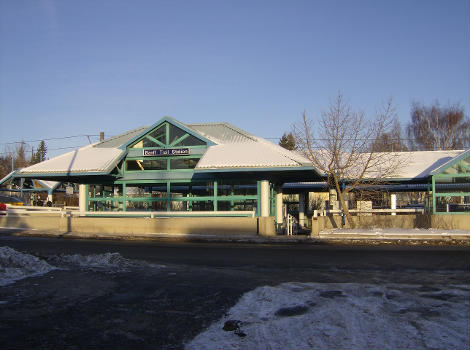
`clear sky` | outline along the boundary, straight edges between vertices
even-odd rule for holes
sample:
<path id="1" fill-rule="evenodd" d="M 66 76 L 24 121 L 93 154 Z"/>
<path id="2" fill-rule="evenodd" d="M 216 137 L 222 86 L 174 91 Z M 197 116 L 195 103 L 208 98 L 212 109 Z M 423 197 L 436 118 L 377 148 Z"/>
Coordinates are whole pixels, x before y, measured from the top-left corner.
<path id="1" fill-rule="evenodd" d="M 438 99 L 442 103 L 461 103 L 469 115 L 470 78 L 469 61 L 469 0 L 354 0 L 334 1 L 296 0 L 276 1 L 248 0 L 190 1 L 126 0 L 0 0 L 0 151 L 9 142 L 98 133 L 103 130 L 108 137 L 140 126 L 153 124 L 166 114 L 184 123 L 227 121 L 256 135 L 269 138 L 279 137 L 300 119 L 303 111 L 313 118 L 327 108 L 329 102 L 340 90 L 352 105 L 372 114 L 376 106 L 392 96 L 402 125 L 409 121 L 410 103 L 415 100 L 428 104 Z M 52 149 L 89 144 L 84 136 L 67 140 L 47 141 L 50 157 L 67 151 Z"/>

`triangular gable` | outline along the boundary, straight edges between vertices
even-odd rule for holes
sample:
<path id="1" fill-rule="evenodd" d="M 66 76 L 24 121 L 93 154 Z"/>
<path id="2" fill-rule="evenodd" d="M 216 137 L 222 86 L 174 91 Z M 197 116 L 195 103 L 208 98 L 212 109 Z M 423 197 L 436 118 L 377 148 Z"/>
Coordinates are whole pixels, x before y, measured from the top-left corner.
<path id="1" fill-rule="evenodd" d="M 188 128 L 183 124 L 169 117 L 165 117 L 160 120 L 121 146 L 121 150 L 130 147 L 144 148 L 148 147 L 161 148 L 198 146 L 209 146 L 214 145 L 214 142 Z"/>
<path id="2" fill-rule="evenodd" d="M 431 175 L 436 175 L 445 173 L 452 168 L 458 165 L 461 170 L 466 174 L 470 173 L 470 150 L 468 150 L 463 152 L 438 168 L 431 172 Z M 453 171 L 449 172 L 453 174 Z"/>

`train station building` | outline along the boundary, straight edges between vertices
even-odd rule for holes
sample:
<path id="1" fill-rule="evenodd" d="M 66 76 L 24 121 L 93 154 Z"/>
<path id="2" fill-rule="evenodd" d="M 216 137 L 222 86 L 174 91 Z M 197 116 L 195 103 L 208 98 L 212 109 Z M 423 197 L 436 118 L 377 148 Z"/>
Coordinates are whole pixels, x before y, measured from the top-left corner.
<path id="1" fill-rule="evenodd" d="M 167 216 L 203 216 L 216 214 L 220 216 L 277 216 L 279 222 L 282 218 L 282 185 L 287 182 L 308 181 L 313 182 L 322 180 L 322 176 L 306 158 L 225 122 L 219 123 L 184 124 L 166 116 L 150 127 L 142 127 L 20 170 L 16 176 L 20 177 L 80 183 L 80 209 L 87 212 L 108 211 L 136 212 L 151 211 Z"/>
<path id="2" fill-rule="evenodd" d="M 184 124 L 169 117 L 165 117 L 149 127 L 141 127 L 25 168 L 16 171 L 15 176 L 24 180 L 35 179 L 79 184 L 80 211 L 89 216 L 106 214 L 143 216 L 150 212 L 152 217 L 273 217 L 278 233 L 285 220 L 289 194 L 294 198 L 298 222 L 303 227 L 305 215 L 313 193 L 331 194 L 325 182 L 326 176 L 313 166 L 309 159 L 297 152 L 287 150 L 263 138 L 253 135 L 226 122 L 214 123 Z M 424 194 L 424 204 L 428 213 L 468 213 L 470 209 L 470 151 L 456 151 L 401 152 L 398 156 L 403 158 L 403 166 L 394 177 L 375 189 L 386 193 L 409 193 L 419 191 Z M 331 209 L 332 199 L 330 194 L 327 207 Z"/>

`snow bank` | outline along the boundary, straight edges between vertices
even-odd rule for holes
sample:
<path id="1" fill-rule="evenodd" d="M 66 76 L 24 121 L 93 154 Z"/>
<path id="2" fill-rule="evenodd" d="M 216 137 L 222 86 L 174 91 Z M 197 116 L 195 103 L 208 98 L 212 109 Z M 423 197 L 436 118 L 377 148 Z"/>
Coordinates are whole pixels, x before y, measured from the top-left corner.
<path id="1" fill-rule="evenodd" d="M 4 286 L 25 278 L 45 274 L 55 269 L 55 267 L 40 259 L 32 255 L 19 252 L 9 247 L 5 246 L 0 248 L 0 286 Z"/>
<path id="2" fill-rule="evenodd" d="M 418 237 L 421 235 L 433 235 L 437 236 L 458 235 L 470 235 L 470 230 L 448 229 L 439 229 L 431 228 L 427 229 L 417 228 L 413 229 L 395 228 L 369 228 L 371 229 L 363 228 L 348 229 L 342 228 L 337 228 L 335 229 L 326 229 L 320 232 L 323 234 L 351 234 L 351 235 L 355 234 L 370 235 L 375 236 L 398 235 L 412 235 Z"/>
<path id="3" fill-rule="evenodd" d="M 0 286 L 4 286 L 25 278 L 45 274 L 54 269 L 76 267 L 107 272 L 126 272 L 133 268 L 141 268 L 148 267 L 153 269 L 165 267 L 163 265 L 159 265 L 148 263 L 144 261 L 126 259 L 118 253 L 109 253 L 86 255 L 75 254 L 73 255 L 56 255 L 48 257 L 44 260 L 29 254 L 19 252 L 9 247 L 5 246 L 0 248 Z"/>
<path id="4" fill-rule="evenodd" d="M 468 328 L 470 320 L 469 285 L 441 286 L 352 284 L 288 283 L 276 287 L 261 287 L 245 294 L 224 318 L 212 325 L 186 345 L 185 349 L 253 349 L 425 349 L 429 348 L 450 349 L 458 349 L 469 348 L 470 342 Z"/>
<path id="5" fill-rule="evenodd" d="M 123 257 L 118 253 L 102 253 L 104 254 L 80 255 L 82 254 L 64 255 L 59 255 L 51 257 L 47 260 L 54 262 L 56 265 L 77 266 L 82 268 L 124 272 L 122 271 L 127 271 L 131 268 L 144 267 L 160 268 L 164 265 L 157 265 L 145 262 L 146 261 L 132 260 Z"/>

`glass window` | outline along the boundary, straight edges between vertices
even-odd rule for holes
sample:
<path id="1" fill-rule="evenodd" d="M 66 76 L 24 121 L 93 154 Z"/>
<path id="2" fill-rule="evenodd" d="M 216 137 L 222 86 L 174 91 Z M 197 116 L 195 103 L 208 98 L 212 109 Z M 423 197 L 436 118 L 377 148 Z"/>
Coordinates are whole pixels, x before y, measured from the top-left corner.
<path id="1" fill-rule="evenodd" d="M 143 140 L 141 140 L 138 142 L 133 146 L 131 147 L 134 148 L 143 148 Z"/>
<path id="2" fill-rule="evenodd" d="M 245 196 L 250 195 L 257 195 L 257 186 L 255 182 L 249 183 L 251 182 L 220 182 L 218 185 L 218 196 L 243 195 Z"/>
<path id="3" fill-rule="evenodd" d="M 163 159 L 153 159 L 149 160 L 145 159 L 141 160 L 127 160 L 126 163 L 126 170 L 130 171 L 155 170 L 167 170 L 167 162 L 165 158 L 161 158 Z"/>
<path id="4" fill-rule="evenodd" d="M 142 142 L 142 146 L 145 148 L 154 147 L 160 147 L 162 146 L 157 143 L 156 143 L 152 140 L 148 138 L 144 138 L 141 142 Z"/>
<path id="5" fill-rule="evenodd" d="M 190 135 L 175 145 L 176 146 L 202 146 L 207 144 L 203 141 L 191 135 Z"/>
<path id="6" fill-rule="evenodd" d="M 169 126 L 170 136 L 170 140 L 169 144 L 171 144 L 178 139 L 186 134 L 186 132 L 181 129 L 174 126 L 170 124 Z"/>
<path id="7" fill-rule="evenodd" d="M 199 160 L 199 158 L 176 158 L 170 160 L 170 169 L 194 169 L 196 166 Z"/>
<path id="8" fill-rule="evenodd" d="M 150 136 L 164 144 L 166 144 L 166 126 L 167 125 L 163 124 L 162 125 L 151 133 L 149 134 Z"/>

